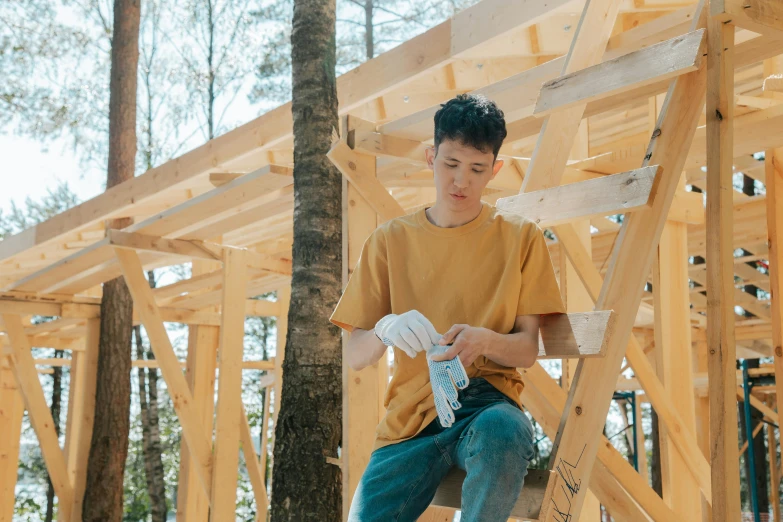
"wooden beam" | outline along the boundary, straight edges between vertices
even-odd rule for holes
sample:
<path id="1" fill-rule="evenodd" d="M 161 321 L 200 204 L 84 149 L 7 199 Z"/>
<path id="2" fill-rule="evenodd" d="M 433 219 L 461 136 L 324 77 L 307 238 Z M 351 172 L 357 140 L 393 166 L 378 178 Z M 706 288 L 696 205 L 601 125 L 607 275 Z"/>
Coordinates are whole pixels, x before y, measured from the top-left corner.
<path id="1" fill-rule="evenodd" d="M 645 515 L 639 512 L 639 506 L 656 522 L 673 522 L 680 519 L 663 501 L 640 474 L 635 471 L 626 458 L 617 451 L 609 440 L 601 436 L 597 455 L 598 461 L 594 463 L 593 474 L 590 481 L 590 488 L 599 496 L 599 500 L 610 509 L 619 520 L 637 521 L 646 519 Z M 550 439 L 554 440 L 562 413 L 566 405 L 567 395 L 539 364 L 520 371 L 525 385 L 521 397 L 526 408 L 541 426 L 544 432 Z"/>
<path id="2" fill-rule="evenodd" d="M 569 516 L 578 516 L 584 497 L 584 489 L 578 489 L 579 485 L 588 481 L 597 450 L 598 438 L 604 423 L 614 389 L 614 380 L 620 368 L 634 323 L 634 314 L 641 300 L 643 288 L 651 267 L 654 251 L 670 207 L 701 112 L 700 100 L 704 92 L 705 72 L 703 66 L 698 71 L 680 76 L 673 81 L 643 164 L 661 164 L 663 170 L 652 208 L 631 214 L 624 221 L 610 261 L 607 276 L 596 304 L 596 309 L 612 309 L 619 312 L 615 333 L 610 340 L 605 358 L 600 361 L 582 360 L 561 421 L 561 427 L 554 445 L 552 465 L 563 472 L 568 470 L 570 487 L 555 493 L 552 502 Z M 706 20 L 706 10 L 701 1 L 692 30 L 704 27 Z M 535 183 L 546 184 L 552 177 L 543 173 Z"/>
<path id="3" fill-rule="evenodd" d="M 87 321 L 85 342 L 85 350 L 72 353 L 67 418 L 66 422 L 64 455 L 67 462 L 68 471 L 73 488 L 74 497 L 71 514 L 71 520 L 77 521 L 82 519 L 82 507 L 87 478 L 87 470 L 94 418 L 100 331 L 100 320 L 95 318 Z"/>
<path id="4" fill-rule="evenodd" d="M 190 241 L 165 238 L 136 233 L 131 233 L 113 229 L 107 231 L 108 244 L 116 248 L 123 248 L 133 250 L 143 250 L 155 252 L 162 252 L 184 256 L 190 258 L 194 257 L 212 260 L 219 260 L 223 249 L 218 245 L 210 245 L 200 241 Z"/>
<path id="5" fill-rule="evenodd" d="M 22 432 L 22 422 L 24 414 L 24 402 L 17 383 L 9 366 L 6 357 L 0 355 L 0 423 L 3 427 L 3 436 L 0 440 L 0 522 L 10 522 L 14 519 L 15 497 L 15 487 L 17 483 L 20 443 Z"/>
<path id="6" fill-rule="evenodd" d="M 193 237 L 192 232 L 242 211 L 269 201 L 269 196 L 275 192 L 293 184 L 293 168 L 277 165 L 266 165 L 225 184 L 195 197 L 128 227 L 126 231 L 161 237 L 178 237 L 184 239 L 210 239 L 206 237 Z M 217 235 L 214 231 L 210 237 Z"/>
<path id="7" fill-rule="evenodd" d="M 616 313 L 609 311 L 595 311 L 578 313 L 542 315 L 540 319 L 539 354 L 538 359 L 579 358 L 602 357 L 605 352 L 607 343 L 613 333 L 613 328 L 616 318 Z"/>
<path id="8" fill-rule="evenodd" d="M 186 375 L 193 398 L 194 404 L 205 430 L 204 434 L 212 446 L 212 428 L 214 412 L 215 374 L 219 341 L 219 326 L 189 326 L 188 337 L 188 352 L 186 370 Z M 188 448 L 186 439 L 182 439 L 180 453 L 179 488 L 177 498 L 177 522 L 204 522 L 208 519 L 209 505 L 209 498 L 200 486 L 197 470 L 193 463 L 194 458 Z"/>
<path id="9" fill-rule="evenodd" d="M 698 30 L 593 66 L 550 80 L 542 85 L 534 110 L 535 115 L 544 116 L 579 104 L 583 104 L 623 93 L 633 89 L 697 70 L 702 60 L 705 30 Z"/>
<path id="10" fill-rule="evenodd" d="M 342 380 L 343 388 L 343 451 L 341 455 L 343 486 L 343 513 L 346 518 L 357 486 L 370 458 L 376 437 L 375 430 L 381 418 L 385 413 L 383 402 L 385 387 L 388 383 L 389 371 L 387 357 L 382 357 L 376 364 L 359 371 L 352 370 L 347 364 L 343 364 Z M 375 209 L 371 201 L 365 198 L 355 185 L 344 178 L 342 197 L 343 225 L 343 256 L 342 281 L 343 289 L 348 282 L 351 272 L 358 262 L 365 241 L 384 218 Z M 371 181 L 377 181 L 374 157 L 361 156 L 361 167 Z M 343 331 L 342 340 L 344 349 L 350 335 Z"/>
<path id="11" fill-rule="evenodd" d="M 161 372 L 166 383 L 176 412 L 182 426 L 183 437 L 187 443 L 194 461 L 202 487 L 208 495 L 211 490 L 212 460 L 212 450 L 205 426 L 194 405 L 192 396 L 175 354 L 148 282 L 145 277 L 140 259 L 134 251 L 117 248 L 115 252 L 127 284 L 150 341 L 151 347 L 160 366 Z"/>
<path id="12" fill-rule="evenodd" d="M 558 185 L 554 180 L 559 180 L 566 165 L 571 148 L 587 104 L 579 104 L 548 116 L 543 123 L 527 174 L 523 182 L 521 192 L 530 192 L 540 189 Z M 573 73 L 600 62 L 612 31 L 621 2 L 614 0 L 592 0 L 586 3 L 563 67 L 562 75 Z"/>
<path id="13" fill-rule="evenodd" d="M 243 405 L 241 406 L 240 431 L 241 448 L 244 455 L 245 462 L 256 502 L 256 509 L 257 513 L 256 520 L 265 521 L 269 503 L 263 469 L 260 464 L 258 456 L 255 451 L 254 443 L 246 412 Z"/>
<path id="14" fill-rule="evenodd" d="M 568 3 L 561 0 L 550 2 L 525 2 L 521 4 L 514 5 L 504 0 L 489 0 L 475 5 L 459 13 L 452 18 L 451 30 L 452 38 L 451 51 L 454 57 L 463 56 L 471 49 L 491 39 L 487 37 L 487 33 L 499 37 L 512 31 L 516 31 L 536 23 L 556 9 Z M 481 31 L 477 28 L 488 28 Z"/>
<path id="15" fill-rule="evenodd" d="M 244 348 L 244 320 L 245 286 L 247 263 L 247 251 L 238 249 L 225 249 L 223 253 L 222 320 L 220 332 L 218 396 L 216 410 L 216 419 L 212 481 L 210 520 L 215 522 L 228 520 L 236 514 L 236 497 L 239 455 L 239 436 L 244 416 L 242 404 L 242 363 Z"/>
<path id="16" fill-rule="evenodd" d="M 709 465 L 700 451 L 695 439 L 688 433 L 685 422 L 659 380 L 647 356 L 634 336 L 630 336 L 625 355 L 657 413 L 660 421 L 683 458 L 688 462 L 688 467 L 709 500 L 709 494 L 711 481 Z M 554 230 L 592 299 L 597 302 L 604 282 L 601 276 L 583 245 L 578 240 L 568 226 L 557 226 Z"/>
<path id="17" fill-rule="evenodd" d="M 774 37 L 783 36 L 783 5 L 777 0 L 711 0 L 711 15 L 718 20 L 759 33 L 769 35 Z"/>
<path id="18" fill-rule="evenodd" d="M 783 149 L 766 150 L 765 159 L 766 185 L 767 196 L 766 201 L 767 233 L 769 249 L 769 271 L 771 302 L 771 308 L 770 321 L 772 330 L 773 356 L 776 375 L 783 376 L 783 301 L 783 240 Z M 783 412 L 783 377 L 776 379 L 776 395 L 778 412 Z"/>
<path id="19" fill-rule="evenodd" d="M 188 240 L 170 239 L 111 229 L 107 231 L 108 244 L 116 248 L 124 248 L 128 249 L 175 254 L 191 258 L 211 260 L 218 260 L 222 258 L 225 250 L 232 248 L 217 244 L 198 240 Z M 283 260 L 272 259 L 271 256 L 248 252 L 245 256 L 249 266 L 256 270 L 260 270 L 285 275 L 291 275 L 291 263 Z"/>
<path id="20" fill-rule="evenodd" d="M 756 397 L 750 394 L 750 405 L 764 415 L 764 419 L 775 424 L 779 424 L 779 417 L 778 413 Z M 744 390 L 740 387 L 735 388 L 737 400 L 744 403 Z"/>
<path id="21" fill-rule="evenodd" d="M 600 178 L 554 187 L 498 199 L 496 203 L 497 208 L 523 216 L 542 227 L 555 225 L 574 220 L 630 212 L 650 206 L 650 195 L 660 169 L 657 165 L 618 174 L 611 175 Z"/>
<path id="22" fill-rule="evenodd" d="M 407 214 L 396 200 L 378 180 L 374 174 L 375 170 L 375 157 L 366 155 L 362 156 L 355 152 L 344 142 L 340 141 L 335 144 L 326 155 L 365 199 L 369 202 L 377 213 L 386 221 Z"/>
<path id="23" fill-rule="evenodd" d="M 550 481 L 553 473 L 547 470 L 530 469 L 525 477 L 523 489 L 511 513 L 511 517 L 526 520 L 538 520 L 542 506 L 543 501 L 549 487 L 555 483 Z M 462 485 L 466 476 L 466 472 L 454 466 L 445 476 L 436 492 L 432 502 L 433 505 L 458 509 L 461 507 L 462 493 Z"/>
<path id="24" fill-rule="evenodd" d="M 733 222 L 733 190 L 732 177 L 734 109 L 734 79 L 733 52 L 735 27 L 712 17 L 708 25 L 707 89 L 706 102 L 707 134 L 707 208 L 706 215 L 707 237 L 707 292 L 710 297 L 707 304 L 708 365 L 710 408 L 710 439 L 713 499 L 712 506 L 713 520 L 737 520 L 741 516 L 739 473 L 735 372 L 734 295 L 733 250 L 732 232 Z"/>
<path id="25" fill-rule="evenodd" d="M 504 111 L 507 123 L 515 121 L 522 115 L 530 115 L 542 83 L 561 75 L 567 56 L 560 56 L 537 66 L 473 91 L 476 94 L 482 94 L 493 100 Z M 691 22 L 694 6 L 688 6 L 675 12 L 616 35 L 610 38 L 603 56 L 603 60 L 609 60 L 686 33 Z M 383 134 L 418 140 L 427 140 L 432 138 L 432 121 L 435 113 L 440 107 L 439 103 L 428 108 L 378 126 L 378 131 Z"/>
<path id="26" fill-rule="evenodd" d="M 193 325 L 188 327 L 188 349 L 186 365 L 186 378 L 193 397 L 194 406 L 201 418 L 207 439 L 212 445 L 212 428 L 214 419 L 215 395 L 215 378 L 220 337 L 220 318 L 218 313 L 218 321 L 213 325 Z M 184 438 L 181 442 L 180 453 L 179 486 L 177 497 L 177 522 L 207 522 L 210 500 L 198 483 L 199 479 L 187 442 Z M 194 259 L 192 266 L 192 280 L 203 280 L 204 276 L 216 274 L 218 281 L 222 280 L 222 263 Z"/>
<path id="27" fill-rule="evenodd" d="M 62 449 L 60 448 L 58 438 L 54 428 L 54 422 L 50 411 L 34 365 L 31 351 L 20 315 L 3 314 L 2 318 L 11 341 L 12 353 L 10 357 L 10 366 L 21 391 L 30 420 L 38 439 L 47 470 L 59 502 L 62 515 L 61 519 L 66 521 L 70 520 L 73 497 L 73 490 Z"/>
<path id="28" fill-rule="evenodd" d="M 655 342 L 658 374 L 672 405 L 677 409 L 683 422 L 682 426 L 695 441 L 695 401 L 693 389 L 693 372 L 691 358 L 691 336 L 687 240 L 687 225 L 667 221 L 662 232 L 653 268 L 653 286 L 655 313 Z M 671 440 L 666 428 L 658 431 L 660 440 L 664 498 L 682 520 L 701 520 L 701 504 L 693 501 L 700 496 L 698 483 L 693 474 L 689 472 L 689 462 L 684 459 Z"/>
<path id="29" fill-rule="evenodd" d="M 560 290 L 567 312 L 576 313 L 591 311 L 594 304 L 570 261 L 564 255 L 560 261 L 559 281 Z M 617 492 L 623 488 L 612 487 L 612 481 L 609 476 L 606 481 L 594 477 L 590 485 L 591 491 L 587 493 L 579 521 L 588 522 L 601 522 L 601 511 L 600 502 L 596 495 L 596 490 L 604 498 L 617 499 L 617 503 L 621 503 L 623 494 Z M 563 390 L 568 390 L 572 383 L 574 375 L 578 366 L 578 359 L 571 359 L 563 358 L 561 362 L 561 372 L 560 385 Z M 589 139 L 587 123 L 585 120 L 580 128 L 578 143 L 573 146 L 572 157 L 584 157 L 589 155 Z M 571 224 L 585 248 L 589 248 L 591 241 L 590 225 L 588 221 L 582 220 Z M 622 518 L 623 507 L 615 505 L 615 502 L 609 502 L 606 507 L 614 512 L 620 511 L 617 518 Z M 556 425 L 562 413 L 562 409 L 553 416 L 552 422 Z M 598 472 L 608 474 L 608 470 L 602 467 Z M 553 440 L 556 433 L 553 429 L 550 434 Z M 631 505 L 634 501 L 630 500 L 624 504 Z"/>

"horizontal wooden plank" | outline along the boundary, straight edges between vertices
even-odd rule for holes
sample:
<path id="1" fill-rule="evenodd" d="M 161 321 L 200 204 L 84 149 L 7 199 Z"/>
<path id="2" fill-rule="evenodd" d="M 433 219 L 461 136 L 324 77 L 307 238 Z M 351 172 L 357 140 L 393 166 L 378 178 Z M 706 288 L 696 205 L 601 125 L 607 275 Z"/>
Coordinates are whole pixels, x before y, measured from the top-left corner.
<path id="1" fill-rule="evenodd" d="M 553 472 L 545 470 L 530 469 L 525 479 L 522 491 L 511 513 L 512 517 L 523 520 L 538 520 L 542 504 L 550 481 L 550 477 L 554 476 Z M 432 501 L 432 505 L 460 509 L 461 505 L 462 485 L 466 476 L 466 472 L 454 466 L 443 479 Z M 506 465 L 514 465 L 510 463 Z"/>
<path id="2" fill-rule="evenodd" d="M 516 195 L 511 197 L 501 198 L 496 201 L 497 208 L 520 215 L 542 226 L 549 226 L 571 221 L 634 211 L 649 206 L 651 192 L 660 170 L 659 166 L 649 166 L 623 173 L 610 175 L 604 177 Z"/>
<path id="3" fill-rule="evenodd" d="M 612 311 L 593 311 L 593 312 L 558 314 L 548 314 L 540 316 L 539 359 L 568 358 L 579 358 L 602 357 L 606 349 L 606 344 L 612 332 L 617 315 Z"/>
<path id="4" fill-rule="evenodd" d="M 778 0 L 713 0 L 710 2 L 711 8 L 711 14 L 720 20 L 758 33 L 776 36 L 783 36 L 783 3 Z"/>
<path id="5" fill-rule="evenodd" d="M 237 164 L 261 165 L 268 160 L 268 150 L 292 140 L 292 117 L 290 101 L 241 126 L 159 166 L 41 224 L 5 239 L 0 245 L 0 260 L 8 259 L 25 252 L 38 255 L 69 234 L 75 234 L 117 215 L 127 215 L 130 210 L 156 197 L 164 190 L 178 188 L 201 176 L 207 177 L 213 171 L 235 172 Z M 476 16 L 491 18 L 508 9 L 505 0 L 494 0 L 492 4 L 484 3 L 459 12 L 455 16 L 385 53 L 339 76 L 337 82 L 340 113 L 345 114 L 429 71 L 437 71 L 458 53 L 464 53 L 471 46 L 499 37 L 497 23 L 478 27 L 471 22 Z M 530 25 L 540 17 L 565 4 L 569 0 L 549 0 L 545 3 L 529 2 L 525 9 L 514 9 L 512 17 L 504 16 L 503 23 Z M 452 35 L 452 23 L 457 27 L 473 26 L 468 39 L 462 31 Z"/>
<path id="6" fill-rule="evenodd" d="M 206 259 L 216 261 L 220 261 L 220 254 L 224 248 L 220 245 L 210 244 L 200 241 L 189 241 L 165 238 L 136 233 L 131 233 L 118 230 L 107 230 L 107 241 L 111 246 L 133 250 L 143 250 L 155 252 L 162 252 L 184 256 L 190 258 Z"/>
<path id="7" fill-rule="evenodd" d="M 293 184 L 293 168 L 275 165 L 267 165 L 257 170 L 242 176 L 129 227 L 124 231 L 142 233 L 147 235 L 174 238 L 184 236 L 194 229 L 201 228 L 239 212 L 265 202 L 264 196 Z"/>
<path id="8" fill-rule="evenodd" d="M 133 250 L 140 250 L 181 255 L 189 258 L 204 259 L 216 261 L 220 259 L 225 250 L 235 248 L 228 246 L 196 240 L 184 240 L 163 238 L 115 230 L 108 230 L 107 239 L 111 246 Z M 276 259 L 266 255 L 247 252 L 248 264 L 251 269 L 286 275 L 291 275 L 291 263 L 286 260 Z"/>
<path id="9" fill-rule="evenodd" d="M 672 78 L 696 70 L 701 62 L 705 37 L 705 30 L 701 29 L 628 54 L 551 80 L 542 85 L 534 111 L 535 115 L 541 117 L 556 111 L 579 104 L 614 96 L 635 88 Z"/>
<path id="10" fill-rule="evenodd" d="M 524 116 L 530 115 L 542 83 L 556 77 L 561 73 L 565 60 L 565 56 L 561 56 L 472 92 L 484 95 L 496 102 L 504 112 L 508 124 Z M 695 6 L 689 6 L 678 11 L 616 35 L 610 38 L 603 59 L 610 60 L 687 32 Z M 436 104 L 431 107 L 383 124 L 379 126 L 379 133 L 418 140 L 431 139 L 433 131 L 433 117 L 441 104 Z"/>
<path id="11" fill-rule="evenodd" d="M 5 290 L 18 290 L 28 292 L 48 292 L 72 276 L 78 274 L 86 274 L 88 270 L 107 262 L 114 263 L 114 256 L 113 251 L 109 246 L 108 240 L 102 239 L 94 244 L 33 273 L 9 285 Z"/>

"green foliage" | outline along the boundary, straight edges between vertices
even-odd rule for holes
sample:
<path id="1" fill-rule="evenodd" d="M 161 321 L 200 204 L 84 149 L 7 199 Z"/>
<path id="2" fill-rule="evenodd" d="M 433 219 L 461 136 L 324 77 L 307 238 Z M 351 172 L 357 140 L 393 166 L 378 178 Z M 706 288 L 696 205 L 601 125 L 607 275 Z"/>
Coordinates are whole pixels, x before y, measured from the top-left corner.
<path id="1" fill-rule="evenodd" d="M 447 19 L 459 11 L 474 4 L 479 0 L 337 0 L 336 41 L 336 72 L 338 76 L 422 33 Z M 253 103 L 274 100 L 278 102 L 288 101 L 291 97 L 291 22 L 293 14 L 293 0 L 270 0 L 250 14 L 260 19 L 265 32 L 265 43 L 255 61 L 255 82 L 247 98 Z M 368 4 L 372 22 L 367 23 Z"/>
<path id="2" fill-rule="evenodd" d="M 9 235 L 15 234 L 34 225 L 42 222 L 78 204 L 80 200 L 71 190 L 66 182 L 62 181 L 57 187 L 47 189 L 47 194 L 39 201 L 35 201 L 28 197 L 23 207 L 18 206 L 15 202 L 11 203 L 10 211 L 4 212 L 0 208 L 0 240 Z"/>

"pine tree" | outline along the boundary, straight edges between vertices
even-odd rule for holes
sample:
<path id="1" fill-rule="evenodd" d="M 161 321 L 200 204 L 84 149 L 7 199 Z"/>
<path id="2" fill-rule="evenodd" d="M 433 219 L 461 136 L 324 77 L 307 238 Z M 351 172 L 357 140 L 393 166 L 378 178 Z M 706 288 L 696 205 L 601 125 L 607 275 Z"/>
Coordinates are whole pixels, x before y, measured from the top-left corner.
<path id="1" fill-rule="evenodd" d="M 341 290 L 342 257 L 341 250 L 342 187 L 341 176 L 326 156 L 331 143 L 333 129 L 338 128 L 338 120 L 335 72 L 335 0 L 295 0 L 291 41 L 292 54 L 294 158 L 294 234 L 291 296 L 283 371 L 282 397 L 275 437 L 271 512 L 273 521 L 319 522 L 338 521 L 342 519 L 341 473 L 339 468 L 327 462 L 325 457 L 336 457 L 342 434 L 342 362 L 340 333 L 327 319 L 338 302 Z"/>
<path id="2" fill-rule="evenodd" d="M 100 330 L 94 423 L 87 470 L 87 479 L 83 504 L 83 521 L 88 522 L 120 522 L 123 518 L 123 478 L 128 447 L 130 398 L 131 340 L 133 303 L 128 289 L 122 277 L 104 283 L 100 314 Z M 112 36 L 109 117 L 109 147 L 107 177 L 107 190 L 134 177 L 137 146 L 136 125 L 137 71 L 139 55 L 140 0 L 114 0 L 114 24 Z M 109 228 L 123 228 L 130 224 L 127 219 L 119 219 L 109 223 Z"/>

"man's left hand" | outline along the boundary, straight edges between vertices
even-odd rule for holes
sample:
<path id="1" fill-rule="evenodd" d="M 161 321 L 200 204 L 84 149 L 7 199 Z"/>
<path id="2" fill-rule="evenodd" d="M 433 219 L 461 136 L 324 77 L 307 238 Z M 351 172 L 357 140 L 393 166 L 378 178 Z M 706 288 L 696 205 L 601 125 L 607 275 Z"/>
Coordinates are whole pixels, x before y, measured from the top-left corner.
<path id="1" fill-rule="evenodd" d="M 438 361 L 449 360 L 459 356 L 462 363 L 466 368 L 472 364 L 480 355 L 484 354 L 492 339 L 494 332 L 486 328 L 480 327 L 475 327 L 465 324 L 455 324 L 444 334 L 439 342 L 440 345 L 446 345 L 453 342 L 453 345 L 447 350 L 443 354 L 432 356 L 432 361 Z"/>

